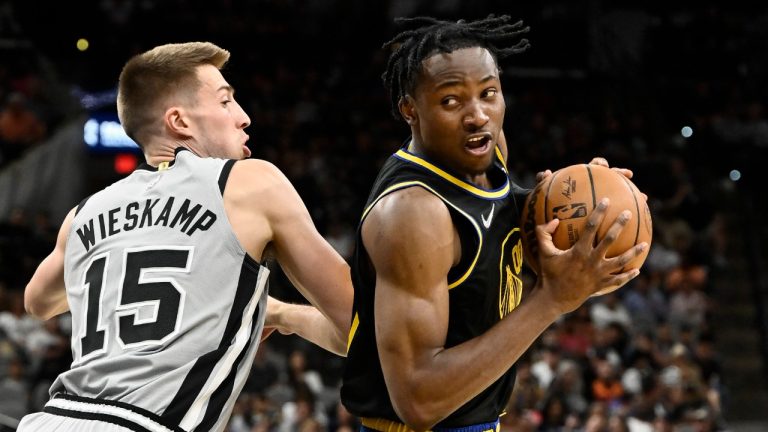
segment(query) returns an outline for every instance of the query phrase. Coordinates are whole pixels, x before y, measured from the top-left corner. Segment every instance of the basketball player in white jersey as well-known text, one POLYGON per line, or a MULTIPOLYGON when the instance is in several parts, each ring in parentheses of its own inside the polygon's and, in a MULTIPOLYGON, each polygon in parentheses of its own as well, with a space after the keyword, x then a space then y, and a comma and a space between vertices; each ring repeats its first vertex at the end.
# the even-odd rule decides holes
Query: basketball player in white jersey
POLYGON ((71 310, 73 364, 52 384, 49 401, 42 412, 23 417, 18 431, 223 431, 258 348, 267 313, 267 268, 260 263, 269 249, 294 284, 315 307, 279 304, 280 315, 266 323, 278 327, 282 317, 299 324, 290 330, 335 353, 345 354, 352 302, 352 289, 348 265, 318 233, 301 199, 286 177, 273 164, 248 158, 246 129, 251 120, 234 99, 234 91, 219 71, 229 59, 229 52, 207 42, 162 45, 129 60, 121 71, 118 95, 118 114, 127 134, 141 145, 147 161, 133 173, 82 201, 65 217, 53 252, 41 263, 25 290, 26 310, 43 320, 71 310))

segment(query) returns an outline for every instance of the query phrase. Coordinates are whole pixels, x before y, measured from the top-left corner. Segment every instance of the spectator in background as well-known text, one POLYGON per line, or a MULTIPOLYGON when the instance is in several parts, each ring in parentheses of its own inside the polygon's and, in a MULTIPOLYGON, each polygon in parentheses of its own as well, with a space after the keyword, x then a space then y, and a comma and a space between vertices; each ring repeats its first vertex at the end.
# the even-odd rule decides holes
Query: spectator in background
POLYGON ((589 313, 589 305, 585 304, 572 313, 565 316, 559 325, 558 344, 565 354, 574 358, 581 359, 586 358, 588 351, 593 345, 596 332, 591 320, 589 313))
POLYGON ((318 409, 315 395, 308 385, 303 383, 296 385, 295 390, 294 399, 284 404, 281 409, 281 418, 277 430, 279 432, 318 432, 327 425, 327 419, 324 411, 318 409))
POLYGON ((290 399, 291 395, 291 390, 286 383, 288 378, 286 357, 278 352, 268 343, 264 343, 257 352, 252 365, 250 372, 243 389, 243 393, 254 394, 264 394, 269 395, 270 399, 281 403, 290 399))
POLYGON ((613 363, 607 358, 598 358, 593 363, 595 377, 591 383, 591 399, 595 401, 606 403, 610 408, 620 405, 624 394, 624 389, 618 374, 619 370, 619 365, 613 363))
POLYGON ((585 396, 587 391, 584 385, 581 368, 578 363, 572 360, 564 360, 559 363, 557 374, 547 390, 547 394, 553 395, 556 394, 561 398, 567 413, 571 413, 581 417, 586 413, 588 406, 588 402, 585 396))
POLYGON ((535 376, 542 391, 546 391, 556 376, 560 361, 561 361, 561 350, 559 346, 554 344, 545 344, 539 352, 539 358, 531 365, 531 372, 533 376, 535 376))
POLYGON ((648 272, 643 272, 627 286, 622 300, 623 304, 631 319, 632 332, 652 332, 661 321, 666 319, 668 315, 668 308, 667 301, 658 284, 658 277, 648 272))
POLYGON ((5 160, 16 159, 33 145, 37 143, 45 137, 47 132, 47 125, 35 112, 28 107, 26 98, 21 92, 13 92, 8 97, 4 104, 0 109, 0 149, 5 160))
POLYGON ((618 293, 613 292, 603 296, 593 299, 590 309, 590 314, 592 322, 598 330, 604 329, 610 324, 615 323, 619 324, 625 328, 630 328, 632 321, 629 313, 622 303, 618 293))
POLYGON ((350 413, 339 400, 334 406, 332 415, 329 416, 328 432, 355 432, 359 431, 360 427, 359 419, 350 413))
POLYGON ((533 410, 542 398, 545 392, 540 385, 538 380, 531 370, 531 364, 529 356, 525 356, 518 361, 516 383, 513 389, 507 408, 507 412, 512 412, 521 413, 533 410))
POLYGON ((670 323, 674 331, 680 333, 684 327, 692 328, 696 334, 703 329, 709 308, 709 300, 703 289, 707 280, 706 270, 701 266, 685 265, 672 270, 666 278, 666 284, 670 297, 670 323))
POLYGON ((24 305, 24 295, 22 291, 16 290, 12 290, 8 292, 8 301, 9 299, 8 309, 0 311, 0 328, 9 339, 14 343, 22 347, 26 346, 30 335, 38 331, 42 326, 42 322, 34 317, 26 313, 24 305))
POLYGON ((21 358, 16 357, 11 360, 8 366, 7 373, 5 376, 0 375, 0 407, 3 407, 1 413, 16 419, 21 418, 29 412, 28 406, 30 395, 29 385, 25 377, 26 372, 24 362, 21 358))
POLYGON ((68 321, 64 315, 44 321, 42 327, 30 335, 26 346, 30 354, 30 358, 35 359, 30 364, 31 403, 30 410, 35 411, 42 410, 49 397, 48 391, 55 379, 60 373, 68 369, 72 361, 72 354, 70 348, 70 334, 64 323, 68 321))
POLYGON ((307 365, 307 360, 306 353, 300 349, 295 349, 288 355, 288 380, 292 387, 297 391, 305 386, 311 391, 315 400, 323 395, 325 389, 321 375, 315 369, 309 369, 307 365))

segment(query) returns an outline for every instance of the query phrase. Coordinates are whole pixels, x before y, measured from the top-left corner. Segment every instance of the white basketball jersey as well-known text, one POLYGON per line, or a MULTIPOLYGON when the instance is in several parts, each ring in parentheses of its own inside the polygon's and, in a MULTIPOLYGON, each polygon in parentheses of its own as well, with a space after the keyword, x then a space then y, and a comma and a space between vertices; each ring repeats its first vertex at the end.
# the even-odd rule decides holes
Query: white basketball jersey
POLYGON ((183 148, 167 169, 158 170, 144 164, 132 174, 88 198, 79 206, 66 244, 65 277, 67 296, 73 317, 71 341, 74 361, 70 370, 60 375, 51 388, 51 396, 59 396, 57 411, 94 401, 142 413, 172 430, 197 431, 220 431, 225 427, 235 401, 249 373, 263 327, 266 308, 268 269, 249 257, 234 234, 224 209, 222 195, 233 161, 199 157, 183 148))

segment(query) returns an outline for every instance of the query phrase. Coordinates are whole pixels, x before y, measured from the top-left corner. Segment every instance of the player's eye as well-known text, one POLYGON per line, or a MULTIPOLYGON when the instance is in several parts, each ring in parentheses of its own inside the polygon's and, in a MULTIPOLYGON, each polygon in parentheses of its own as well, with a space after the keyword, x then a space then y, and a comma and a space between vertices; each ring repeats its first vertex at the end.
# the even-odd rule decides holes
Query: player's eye
POLYGON ((482 97, 490 97, 494 96, 499 92, 495 89, 491 88, 492 89, 487 89, 482 93, 482 97))
POLYGON ((446 97, 441 100, 441 104, 445 106, 453 106, 458 104, 458 100, 456 97, 452 96, 447 96, 449 97, 446 97))

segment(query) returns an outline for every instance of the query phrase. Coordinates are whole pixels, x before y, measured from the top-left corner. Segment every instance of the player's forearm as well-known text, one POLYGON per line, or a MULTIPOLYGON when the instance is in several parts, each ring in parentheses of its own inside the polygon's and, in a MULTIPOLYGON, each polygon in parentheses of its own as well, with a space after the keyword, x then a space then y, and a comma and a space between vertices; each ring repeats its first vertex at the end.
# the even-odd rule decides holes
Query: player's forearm
POLYGON ((388 381, 391 396, 397 412, 403 421, 416 430, 429 429, 487 388, 498 379, 524 354, 538 337, 560 315, 546 300, 535 292, 499 323, 483 335, 456 346, 436 352, 424 361, 417 363, 411 371, 405 371, 402 363, 392 366, 404 372, 393 374, 399 377, 396 383, 388 381))
POLYGON ((346 340, 347 336, 315 307, 307 305, 289 304, 283 304, 280 311, 279 316, 276 320, 276 326, 281 333, 288 334, 295 334, 331 352, 341 356, 346 356, 346 340))

